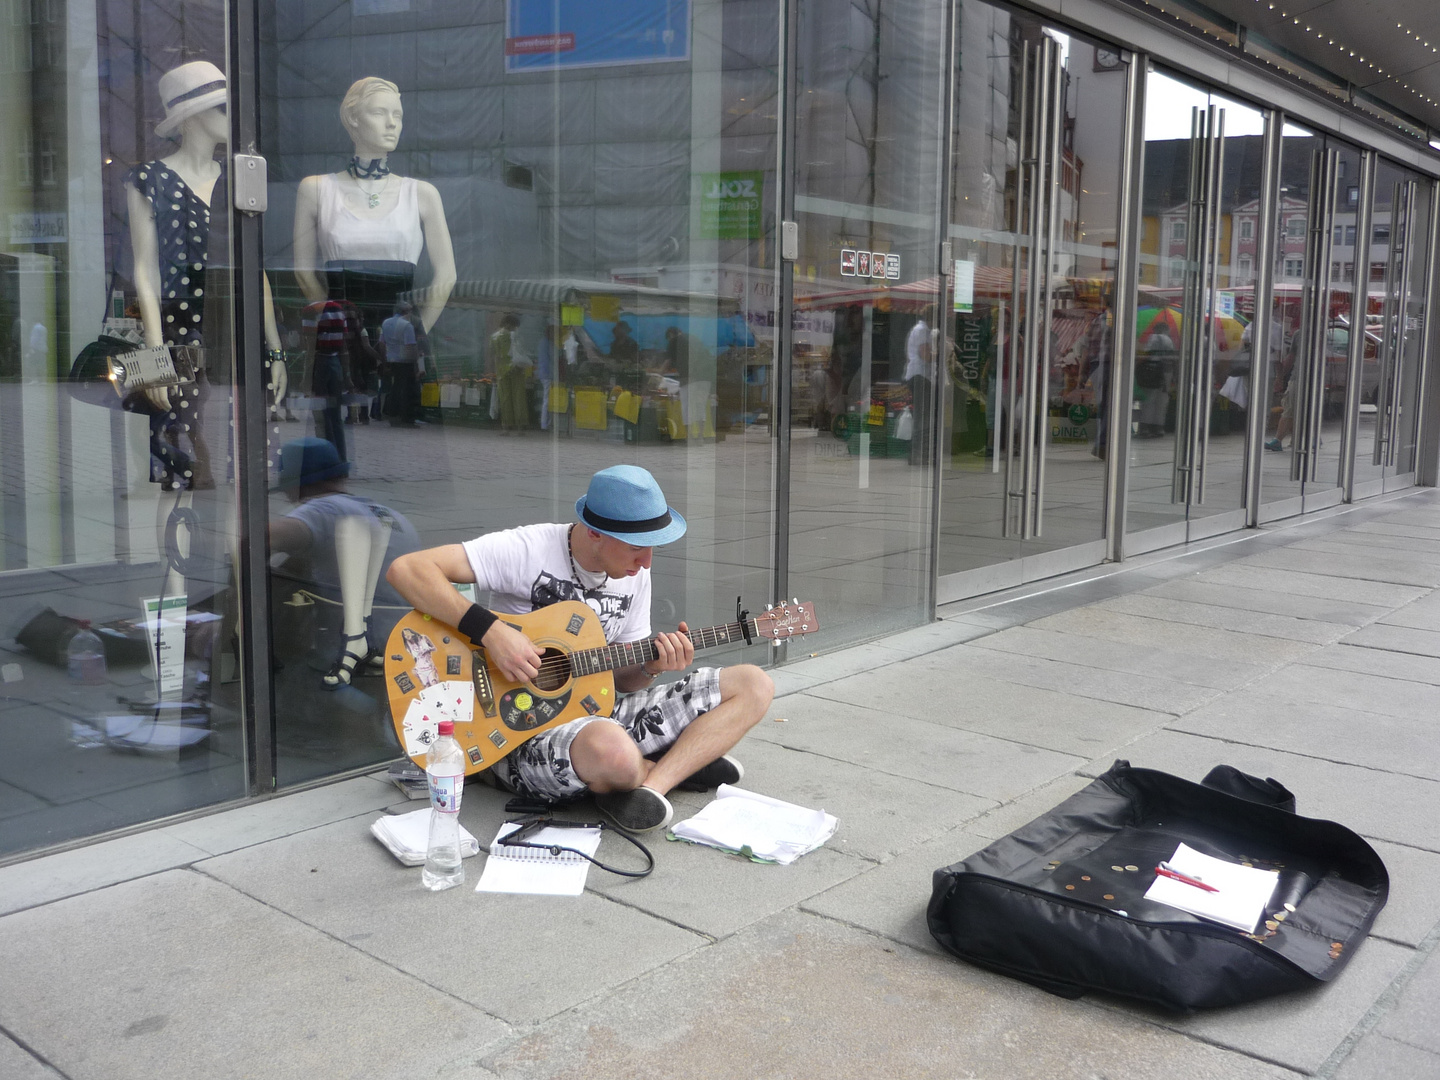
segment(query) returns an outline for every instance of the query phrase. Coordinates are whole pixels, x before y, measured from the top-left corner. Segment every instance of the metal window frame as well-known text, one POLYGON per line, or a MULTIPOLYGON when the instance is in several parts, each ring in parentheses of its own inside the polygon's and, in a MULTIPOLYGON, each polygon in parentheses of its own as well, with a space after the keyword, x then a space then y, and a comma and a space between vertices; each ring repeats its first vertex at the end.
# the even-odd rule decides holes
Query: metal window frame
MULTIPOLYGON (((236 586, 239 594, 240 682, 247 785, 251 797, 276 791, 275 709, 269 588, 267 420, 268 406, 264 357, 262 215, 238 211, 229 205, 235 268, 232 308, 235 357, 234 411, 238 484, 236 586)), ((230 96, 230 152, 255 153, 258 142, 260 26, 257 0, 229 0, 228 45, 230 96)))

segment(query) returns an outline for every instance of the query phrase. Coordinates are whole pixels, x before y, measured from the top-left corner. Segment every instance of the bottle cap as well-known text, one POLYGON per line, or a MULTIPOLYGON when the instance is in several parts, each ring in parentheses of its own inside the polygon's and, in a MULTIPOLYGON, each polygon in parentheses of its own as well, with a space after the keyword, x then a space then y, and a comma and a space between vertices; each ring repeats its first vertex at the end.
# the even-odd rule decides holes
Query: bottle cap
POLYGON ((438 722, 438 735, 442 737, 453 737, 454 725, 453 720, 446 719, 438 722))

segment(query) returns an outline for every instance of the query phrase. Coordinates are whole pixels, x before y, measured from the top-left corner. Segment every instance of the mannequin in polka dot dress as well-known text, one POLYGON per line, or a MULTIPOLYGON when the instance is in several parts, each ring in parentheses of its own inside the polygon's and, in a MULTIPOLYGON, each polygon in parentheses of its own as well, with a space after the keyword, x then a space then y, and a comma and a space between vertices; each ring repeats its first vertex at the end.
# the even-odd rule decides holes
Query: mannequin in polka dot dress
MULTIPOLYGON (((228 365, 228 311, 214 288, 207 289, 207 269, 228 257, 223 235, 212 237, 211 208, 216 206, 217 224, 223 229, 227 188, 223 162, 215 159, 216 150, 228 141, 224 74, 210 62, 196 61, 166 73, 159 87, 168 115, 156 129, 157 135, 180 138, 180 147, 171 155, 137 165, 126 178, 129 224, 138 304, 146 345, 190 346, 197 373, 196 382, 146 392, 157 411, 151 422, 152 479, 168 489, 194 490, 214 487, 209 450, 203 431, 203 405, 214 366, 228 365)), ((268 302, 265 333, 269 348, 277 351, 281 342, 268 302)), ((218 376, 229 382, 227 369, 218 376)))

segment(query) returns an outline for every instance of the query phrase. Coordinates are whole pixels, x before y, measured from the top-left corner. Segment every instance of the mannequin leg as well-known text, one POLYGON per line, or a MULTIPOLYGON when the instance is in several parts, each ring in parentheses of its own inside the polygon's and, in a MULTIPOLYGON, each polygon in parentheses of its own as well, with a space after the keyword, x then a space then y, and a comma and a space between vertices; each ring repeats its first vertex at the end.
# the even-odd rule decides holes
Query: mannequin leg
POLYGON ((371 651, 367 643, 366 622, 373 605, 373 595, 385 549, 376 539, 381 527, 378 520, 368 515, 350 515, 337 522, 335 534, 336 555, 341 594, 343 647, 335 666, 323 678, 324 687, 331 689, 350 684, 354 670, 369 661, 371 651))
POLYGON ((375 516, 372 530, 363 607, 363 616, 367 637, 367 646, 370 652, 370 667, 378 669, 375 673, 383 673, 383 668, 385 641, 369 641, 375 592, 388 550, 390 534, 393 527, 393 518, 386 512, 375 516))

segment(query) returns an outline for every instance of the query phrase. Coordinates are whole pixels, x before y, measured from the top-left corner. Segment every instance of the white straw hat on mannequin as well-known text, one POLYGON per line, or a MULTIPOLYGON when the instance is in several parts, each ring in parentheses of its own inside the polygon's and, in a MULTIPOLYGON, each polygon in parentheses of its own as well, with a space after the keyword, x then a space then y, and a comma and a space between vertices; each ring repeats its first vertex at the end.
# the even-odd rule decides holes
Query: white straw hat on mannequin
POLYGON ((194 61, 168 71, 159 80, 159 93, 167 114, 155 129, 157 136, 167 137, 175 133, 185 119, 219 105, 225 104, 227 99, 226 76, 218 67, 207 61, 194 61))

